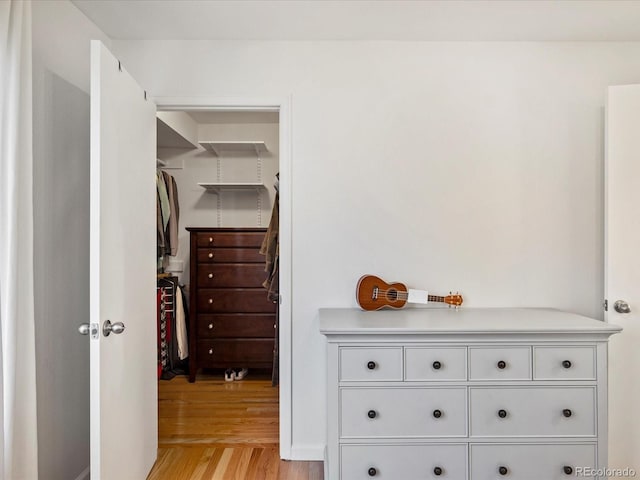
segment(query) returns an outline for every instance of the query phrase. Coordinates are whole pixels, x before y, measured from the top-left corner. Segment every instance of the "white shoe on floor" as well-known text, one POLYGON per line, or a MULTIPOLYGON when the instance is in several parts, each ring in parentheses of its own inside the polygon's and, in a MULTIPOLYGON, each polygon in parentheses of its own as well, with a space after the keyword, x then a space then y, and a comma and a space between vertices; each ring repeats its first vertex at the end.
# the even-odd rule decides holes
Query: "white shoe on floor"
POLYGON ((237 380, 241 380, 246 377, 246 376, 248 373, 248 368, 243 368, 241 369, 236 369, 234 373, 235 373, 235 379, 237 380))
POLYGON ((236 374, 233 369, 230 369, 230 368, 225 371, 225 381, 230 382, 234 381, 236 378, 236 374))

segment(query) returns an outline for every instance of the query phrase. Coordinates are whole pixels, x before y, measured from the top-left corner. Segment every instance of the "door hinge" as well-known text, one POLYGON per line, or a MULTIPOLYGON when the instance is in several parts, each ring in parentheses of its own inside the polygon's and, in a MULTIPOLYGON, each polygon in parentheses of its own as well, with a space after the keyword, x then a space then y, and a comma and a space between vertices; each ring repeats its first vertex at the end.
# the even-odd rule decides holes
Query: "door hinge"
POLYGON ((604 301, 603 308, 604 306, 604 311, 607 312, 608 310, 608 301, 606 298, 604 301))

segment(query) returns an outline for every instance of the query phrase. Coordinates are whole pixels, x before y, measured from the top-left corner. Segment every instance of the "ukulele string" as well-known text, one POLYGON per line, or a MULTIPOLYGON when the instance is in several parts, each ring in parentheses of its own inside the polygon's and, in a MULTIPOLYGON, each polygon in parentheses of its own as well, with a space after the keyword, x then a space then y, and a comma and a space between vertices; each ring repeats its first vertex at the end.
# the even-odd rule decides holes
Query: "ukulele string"
MULTIPOLYGON (((399 291, 390 289, 388 290, 378 289, 377 292, 379 294, 385 295, 385 296, 391 292, 396 295, 398 300, 404 300, 408 299, 408 292, 399 291)), ((437 301, 444 302, 445 298, 444 296, 428 295, 428 300, 433 301, 437 301)))

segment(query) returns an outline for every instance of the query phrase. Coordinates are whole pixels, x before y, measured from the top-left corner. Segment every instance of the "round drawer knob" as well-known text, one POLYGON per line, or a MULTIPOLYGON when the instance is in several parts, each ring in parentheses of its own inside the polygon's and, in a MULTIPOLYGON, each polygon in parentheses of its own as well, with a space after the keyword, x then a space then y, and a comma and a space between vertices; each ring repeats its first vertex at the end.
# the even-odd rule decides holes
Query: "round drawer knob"
POLYGON ((369 410, 367 414, 370 419, 372 419, 376 418, 377 414, 375 410, 369 410))
POLYGON ((503 476, 507 475, 509 471, 507 467, 505 466, 500 466, 498 469, 499 474, 503 476))
POLYGON ((434 475, 438 476, 442 475, 443 471, 444 470, 440 467, 438 466, 433 469, 434 475))
POLYGON ((369 361, 367 364, 367 368, 370 370, 374 370, 375 369, 377 365, 376 362, 373 361, 369 361))
POLYGON ((563 468, 563 472, 567 475, 571 475, 573 472, 573 468, 570 466, 564 466, 563 468))
POLYGON ((372 467, 368 469, 368 475, 372 477, 377 475, 377 469, 372 467))
POLYGON ((506 367, 506 362, 502 360, 501 360, 497 362, 497 368, 500 369, 505 369, 506 367))
POLYGON ((208 276, 209 279, 212 279, 214 277, 213 273, 209 273, 208 276))
POLYGON ((567 360, 565 360, 562 362, 562 366, 566 369, 572 368, 571 367, 572 365, 571 361, 567 360))
POLYGON ((208 326, 208 327, 211 331, 214 327, 213 323, 210 323, 208 326))
POLYGON ((213 299, 211 297, 209 300, 208 298, 208 303, 211 304, 213 303, 213 299))
POLYGON ((210 242, 208 243, 213 243, 213 237, 209 237, 208 241, 210 242))
POLYGON ((433 417, 436 418, 441 418, 442 416, 442 411, 438 409, 437 409, 433 411, 433 417))
POLYGON ((441 369, 442 365, 441 362, 437 361, 434 361, 432 365, 435 370, 437 370, 441 369))
POLYGON ((507 411, 503 409, 500 409, 498 412, 498 416, 501 418, 506 418, 507 416, 507 411))
POLYGON ((568 418, 572 416, 572 411, 569 409, 563 409, 563 413, 562 411, 564 417, 568 418))
POLYGON ((213 349, 209 349, 208 353, 210 354, 208 355, 212 355, 213 353, 213 349))

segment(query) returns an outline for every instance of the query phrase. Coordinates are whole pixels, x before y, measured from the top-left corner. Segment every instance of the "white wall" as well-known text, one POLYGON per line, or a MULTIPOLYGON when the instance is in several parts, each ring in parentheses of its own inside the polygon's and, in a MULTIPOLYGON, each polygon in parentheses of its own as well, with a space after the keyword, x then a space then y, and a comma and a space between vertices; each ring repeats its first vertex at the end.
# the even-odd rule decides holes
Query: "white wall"
POLYGON ((33 5, 34 205, 34 252, 38 419, 39 478, 49 480, 69 480, 89 477, 89 340, 77 333, 77 327, 89 319, 89 211, 89 39, 97 38, 108 44, 108 39, 68 1, 33 1, 33 5))
POLYGON ((179 229, 179 246, 177 254, 172 260, 167 270, 176 273, 182 282, 189 283, 189 258, 190 248, 188 227, 268 227, 275 196, 273 184, 279 163, 279 140, 277 123, 217 123, 198 125, 198 140, 207 141, 264 141, 268 150, 260 155, 262 168, 260 176, 257 167, 258 158, 253 152, 226 153, 218 157, 203 148, 190 150, 170 148, 159 148, 158 158, 167 162, 169 167, 165 170, 174 177, 178 188, 180 208, 179 229), (235 191, 223 192, 219 199, 217 195, 205 191, 198 183, 211 182, 257 182, 259 176, 267 188, 260 192, 260 206, 258 210, 258 197, 255 191, 235 191), (183 270, 177 271, 176 262, 181 262, 183 270), (218 180, 218 162, 220 162, 220 179, 218 180), (182 167, 177 169, 171 167, 182 167))
POLYGON ((324 341, 317 328, 318 307, 355 307, 354 290, 358 276, 369 272, 437 293, 460 290, 468 306, 551 306, 600 318, 603 295, 603 109, 606 85, 640 82, 640 43, 489 43, 349 42, 233 42, 115 41, 114 47, 129 70, 153 96, 287 96, 292 97, 293 251, 293 456, 319 459, 325 438, 324 341))

